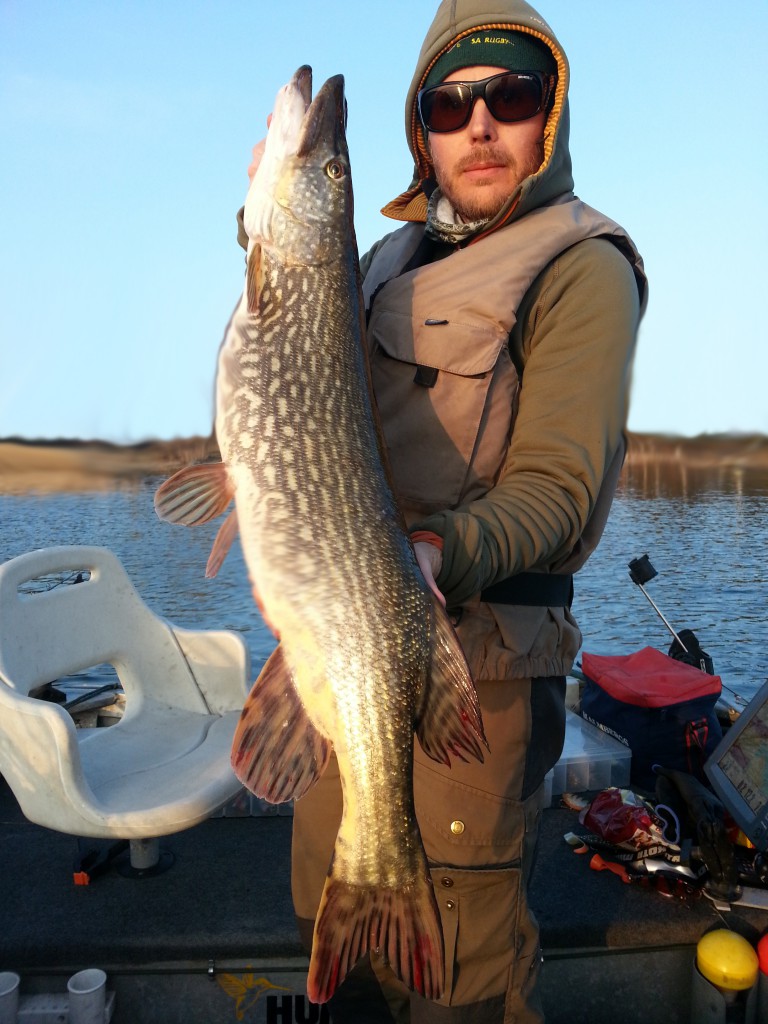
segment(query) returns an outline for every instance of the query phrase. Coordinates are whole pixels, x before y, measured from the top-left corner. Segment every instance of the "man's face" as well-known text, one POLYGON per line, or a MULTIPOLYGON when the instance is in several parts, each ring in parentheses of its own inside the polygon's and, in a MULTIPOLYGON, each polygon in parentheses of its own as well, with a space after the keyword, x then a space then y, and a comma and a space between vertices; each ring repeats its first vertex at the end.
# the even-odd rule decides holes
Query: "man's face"
MULTIPOLYGON (((491 218, 499 212, 511 194, 524 179, 539 168, 543 158, 543 135, 546 116, 545 110, 525 121, 510 123, 499 122, 490 113, 481 97, 475 101, 470 120, 462 129, 444 133, 429 132, 428 141, 438 185, 462 219, 469 222, 491 218)), ((504 72, 504 68, 485 66, 472 66, 450 73, 444 81, 476 81, 504 72)))

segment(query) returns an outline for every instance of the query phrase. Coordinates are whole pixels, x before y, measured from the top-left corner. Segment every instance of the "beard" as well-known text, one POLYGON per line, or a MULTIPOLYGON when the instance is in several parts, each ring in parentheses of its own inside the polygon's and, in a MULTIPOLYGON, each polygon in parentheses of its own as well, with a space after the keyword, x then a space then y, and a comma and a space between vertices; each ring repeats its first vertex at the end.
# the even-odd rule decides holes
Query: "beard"
POLYGON ((543 158, 543 147, 539 145, 526 161, 519 161, 503 147, 489 144, 478 144, 472 151, 448 167, 443 165, 432 153, 435 176, 442 193, 449 201, 460 218, 465 222, 487 221, 493 219, 504 207, 523 180, 539 169, 543 158), (500 181, 497 176, 489 176, 486 182, 480 177, 473 182, 462 181, 463 172, 479 163, 489 163, 506 167, 506 173, 500 181))

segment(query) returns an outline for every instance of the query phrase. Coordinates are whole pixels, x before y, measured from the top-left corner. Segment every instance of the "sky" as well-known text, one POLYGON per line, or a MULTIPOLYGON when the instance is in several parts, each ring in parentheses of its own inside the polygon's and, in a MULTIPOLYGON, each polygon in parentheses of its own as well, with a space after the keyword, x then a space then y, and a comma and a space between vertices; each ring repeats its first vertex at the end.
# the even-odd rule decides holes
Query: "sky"
MULTIPOLYGON (((361 253, 395 225, 378 210, 409 185, 412 165, 404 134, 404 98, 437 0, 95 0, 0 0, 0 437, 101 439, 121 443, 209 434, 213 419, 213 386, 218 345, 243 281, 243 254, 236 242, 235 215, 245 196, 251 147, 263 134, 276 92, 300 64, 312 64, 316 86, 333 74, 345 75, 358 242, 361 253)), ((768 237, 767 139, 764 98, 768 89, 768 0, 541 0, 537 7, 556 32, 571 61, 571 146, 577 195, 624 225, 642 252, 650 281, 650 303, 639 336, 629 421, 630 431, 690 435, 768 431, 768 341, 765 266, 768 237)))

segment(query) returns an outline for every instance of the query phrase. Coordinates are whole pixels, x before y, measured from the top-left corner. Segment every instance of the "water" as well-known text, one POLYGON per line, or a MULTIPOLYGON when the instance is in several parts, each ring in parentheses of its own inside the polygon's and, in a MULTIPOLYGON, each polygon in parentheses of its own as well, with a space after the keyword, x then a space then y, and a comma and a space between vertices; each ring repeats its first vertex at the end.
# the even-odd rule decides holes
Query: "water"
POLYGON ((597 654, 627 654, 645 645, 667 650, 673 638, 638 586, 630 581, 627 562, 647 552, 659 575, 644 587, 674 629, 693 628, 702 647, 710 654, 725 687, 724 696, 735 703, 734 692, 747 701, 768 678, 768 633, 765 608, 768 595, 768 568, 764 562, 768 544, 768 476, 720 471, 680 474, 679 466, 673 475, 625 481, 616 497, 601 544, 577 577, 574 611, 584 635, 583 649, 597 654))
MULTIPOLYGON (((768 677, 768 632, 764 613, 768 596, 768 478, 751 480, 740 473, 693 481, 688 473, 684 478, 626 481, 617 495, 601 545, 577 578, 574 611, 584 635, 583 649, 600 654, 624 654, 649 645, 666 651, 672 638, 638 587, 629 580, 627 562, 647 552, 660 575, 645 587, 675 629, 692 628, 711 657, 732 702, 734 692, 747 700, 768 677)), ((187 628, 227 628, 243 632, 252 654, 255 675, 274 646, 274 639, 255 610, 239 545, 235 544, 215 580, 204 579, 205 565, 219 522, 191 529, 161 523, 154 514, 152 498, 159 479, 147 479, 140 487, 109 492, 44 496, 0 496, 0 562, 29 550, 55 545, 85 544, 109 547, 120 558, 140 595, 155 612, 187 628)))

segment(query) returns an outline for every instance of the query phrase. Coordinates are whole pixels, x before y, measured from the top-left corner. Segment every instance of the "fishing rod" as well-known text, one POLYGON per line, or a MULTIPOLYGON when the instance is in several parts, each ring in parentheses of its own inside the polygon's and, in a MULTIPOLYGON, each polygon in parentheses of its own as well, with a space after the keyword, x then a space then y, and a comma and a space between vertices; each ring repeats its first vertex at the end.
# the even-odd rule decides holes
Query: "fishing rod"
POLYGON ((669 631, 684 653, 689 654, 688 649, 672 626, 643 586, 659 574, 650 561, 647 553, 642 556, 631 560, 628 564, 630 578, 639 588, 669 631))
MULTIPOLYGON (((688 647, 672 626, 643 586, 659 574, 646 554, 634 559, 628 563, 629 573, 631 579, 639 588, 669 631, 683 654, 688 655, 687 663, 691 664, 710 674, 714 674, 714 667, 710 656, 702 650, 696 637, 689 629, 681 632, 688 637, 688 647)), ((723 689, 728 691, 739 704, 746 705, 748 701, 723 682, 723 689)), ((669 656, 678 657, 673 644, 669 651, 669 656)))

